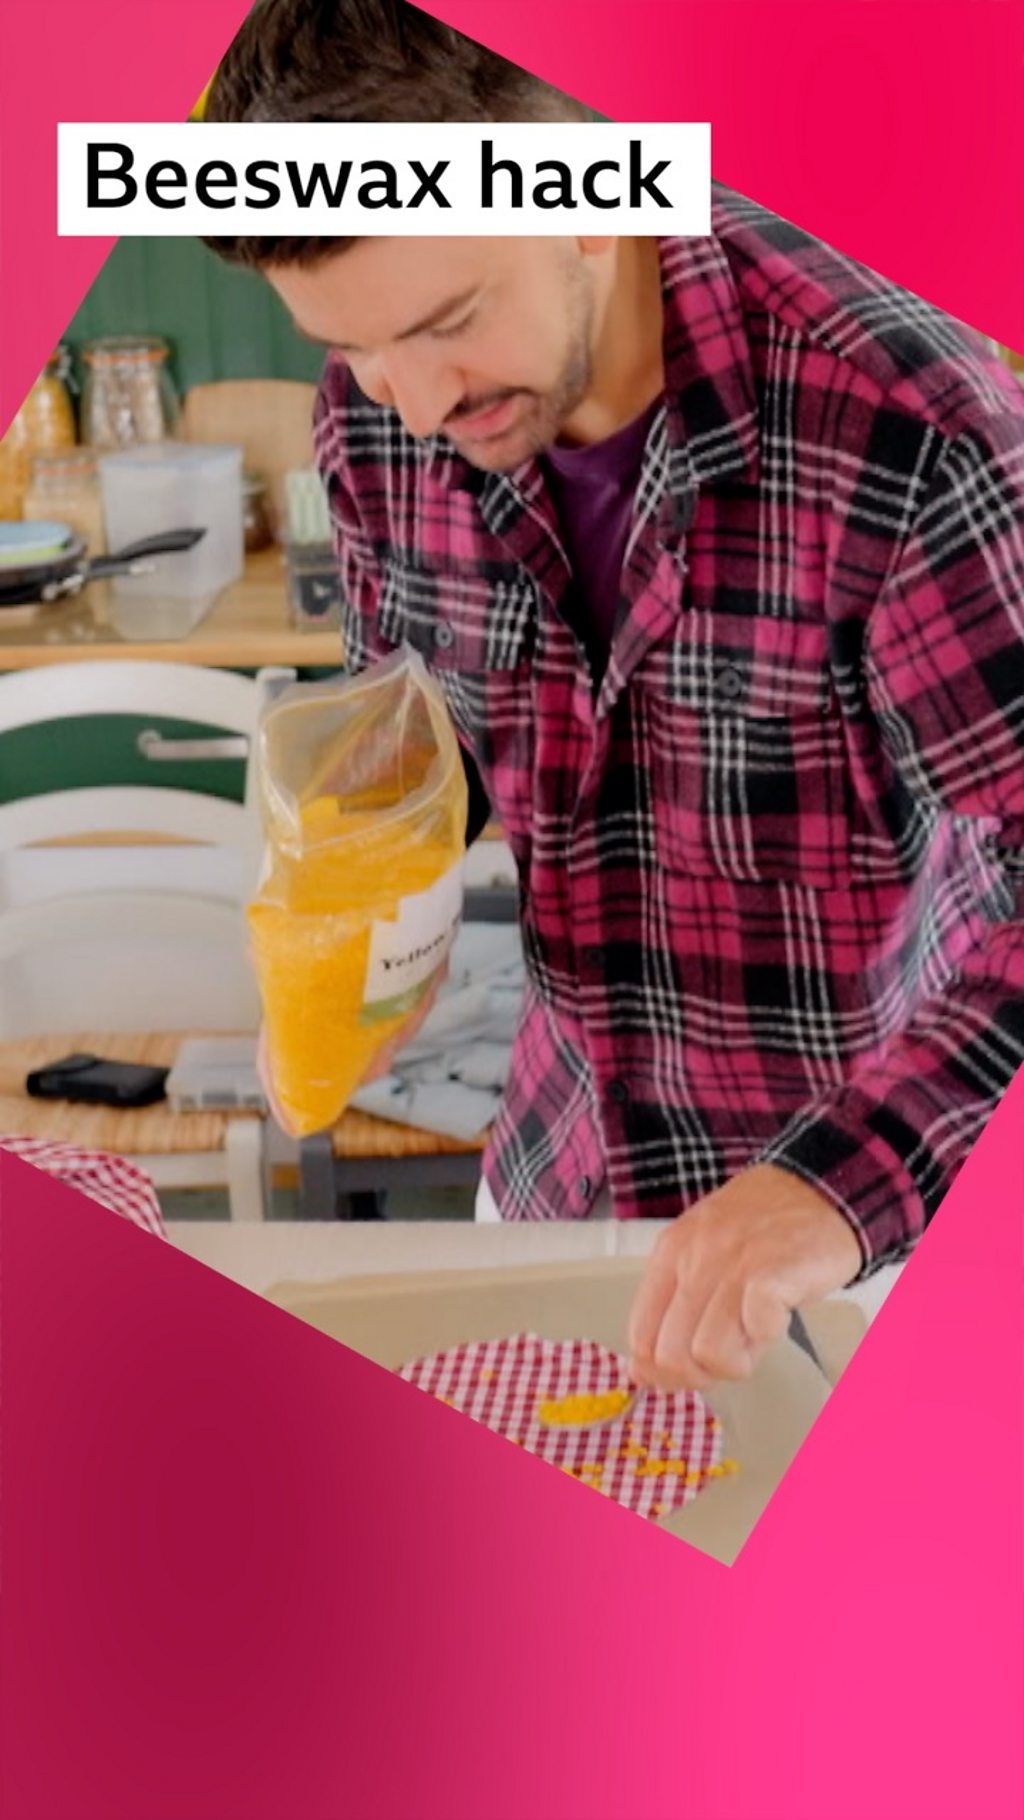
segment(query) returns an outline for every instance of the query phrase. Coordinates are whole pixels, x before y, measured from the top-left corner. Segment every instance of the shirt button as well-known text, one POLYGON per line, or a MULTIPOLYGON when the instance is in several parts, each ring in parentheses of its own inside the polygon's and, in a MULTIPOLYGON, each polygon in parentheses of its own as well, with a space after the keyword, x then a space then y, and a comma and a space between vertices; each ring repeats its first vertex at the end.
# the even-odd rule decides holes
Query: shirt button
POLYGON ((696 498, 692 493, 674 497, 672 508, 672 520, 674 529, 681 533, 687 532, 691 527, 695 514, 696 498))
POLYGON ((607 1097, 613 1103, 620 1106, 625 1105, 629 1098, 629 1086, 623 1079, 613 1079, 607 1085, 607 1097))
POLYGON ((583 952, 583 957, 587 966, 596 969, 601 968, 605 961, 605 950, 599 946, 587 946, 583 952))
POLYGON ((447 622, 441 621, 435 625, 433 634, 434 642, 439 649, 446 650, 450 649, 456 640, 454 630, 447 622))
POLYGON ((725 666, 718 673, 716 680, 716 690, 724 698, 730 700, 736 700, 744 693, 745 685, 742 672, 734 666, 725 666))

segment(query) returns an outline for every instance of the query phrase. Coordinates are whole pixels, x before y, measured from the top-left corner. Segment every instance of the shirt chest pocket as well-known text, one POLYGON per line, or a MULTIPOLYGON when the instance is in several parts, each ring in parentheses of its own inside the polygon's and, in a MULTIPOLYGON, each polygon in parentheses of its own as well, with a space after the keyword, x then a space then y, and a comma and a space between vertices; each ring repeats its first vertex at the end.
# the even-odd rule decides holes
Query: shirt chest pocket
POLYGON ((508 567, 464 575, 435 571, 394 560, 385 563, 376 620, 381 637, 394 646, 408 643, 418 650, 442 687, 454 725, 476 756, 495 811, 510 835, 526 834, 532 800, 532 654, 537 603, 532 583, 524 573, 508 567))
POLYGON ((715 615, 713 622, 685 631, 650 654, 638 680, 649 764, 652 821, 659 860, 670 870, 691 875, 754 881, 788 880, 821 889, 843 883, 850 874, 849 783, 839 707, 833 694, 825 627, 715 615))

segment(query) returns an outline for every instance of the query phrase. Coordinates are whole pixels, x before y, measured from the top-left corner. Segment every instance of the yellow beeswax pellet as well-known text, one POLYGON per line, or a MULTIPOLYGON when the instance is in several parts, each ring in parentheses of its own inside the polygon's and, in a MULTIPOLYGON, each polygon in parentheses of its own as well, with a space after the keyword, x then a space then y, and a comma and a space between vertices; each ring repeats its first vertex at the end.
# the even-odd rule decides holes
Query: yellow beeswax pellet
MULTIPOLYGON (((320 797, 305 805, 301 813, 304 852, 297 862, 281 856, 257 900, 248 909, 250 936, 263 1000, 273 1080, 279 1098, 298 1135, 306 1136, 335 1122, 382 1045, 400 1028, 414 1005, 401 998, 370 1019, 363 1003, 374 923, 395 920, 401 901, 431 887, 458 858, 454 838, 395 839, 380 811, 344 811, 335 798, 320 797)), ((429 982, 415 989, 423 996, 429 982)))
POLYGON ((538 1410, 538 1419, 544 1426, 582 1426, 596 1421, 612 1419, 620 1414, 631 1402, 632 1392, 627 1389, 614 1389, 601 1392, 577 1393, 558 1399, 552 1399, 542 1402, 538 1410))

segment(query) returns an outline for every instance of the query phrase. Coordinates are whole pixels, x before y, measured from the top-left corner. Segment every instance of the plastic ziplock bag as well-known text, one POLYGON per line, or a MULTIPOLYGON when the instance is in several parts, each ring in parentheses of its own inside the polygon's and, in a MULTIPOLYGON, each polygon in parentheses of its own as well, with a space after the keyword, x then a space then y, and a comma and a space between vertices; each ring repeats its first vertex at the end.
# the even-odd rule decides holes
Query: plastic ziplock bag
POLYGON ((247 916, 263 1005, 272 1083, 281 1108, 300 1137, 335 1123, 375 1057, 427 995, 442 969, 461 919, 467 802, 465 771, 443 696, 416 653, 406 648, 350 679, 290 688, 273 704, 261 723, 255 756, 267 848, 263 880, 247 916))

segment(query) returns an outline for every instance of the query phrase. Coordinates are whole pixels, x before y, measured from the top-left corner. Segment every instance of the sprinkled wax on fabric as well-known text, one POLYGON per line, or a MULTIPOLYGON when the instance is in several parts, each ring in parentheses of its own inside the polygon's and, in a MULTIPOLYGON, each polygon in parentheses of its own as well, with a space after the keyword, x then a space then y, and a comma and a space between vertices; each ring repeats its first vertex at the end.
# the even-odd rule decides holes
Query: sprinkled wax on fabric
POLYGON ((664 1516, 691 1501, 711 1479, 737 1468, 723 1457, 721 1425, 699 1393, 641 1390, 630 1381, 627 1359, 596 1342, 581 1340, 554 1342, 527 1334, 463 1345, 409 1362, 401 1370, 402 1377, 553 1465, 569 1476, 643 1516, 664 1516))
POLYGON ((632 1400, 632 1391, 627 1388, 598 1393, 579 1393, 563 1398, 544 1401, 540 1405, 537 1413, 539 1422, 547 1426, 581 1426, 619 1416, 632 1400))

